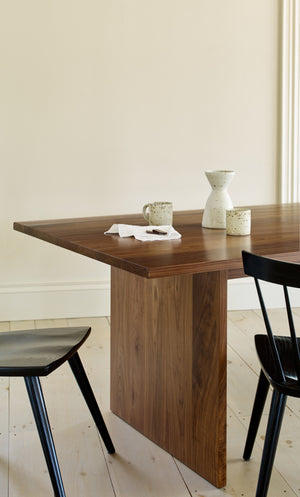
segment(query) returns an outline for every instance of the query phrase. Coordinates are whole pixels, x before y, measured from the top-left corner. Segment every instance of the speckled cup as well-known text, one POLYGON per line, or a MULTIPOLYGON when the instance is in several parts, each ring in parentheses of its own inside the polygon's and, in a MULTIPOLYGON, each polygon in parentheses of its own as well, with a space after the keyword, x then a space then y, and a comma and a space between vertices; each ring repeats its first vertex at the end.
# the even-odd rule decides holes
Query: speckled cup
POLYGON ((152 203, 149 203, 143 206, 143 215, 147 222, 151 225, 157 226, 164 225, 172 225, 173 221, 173 206, 171 202, 156 202, 152 203))
POLYGON ((251 231, 251 210, 244 208, 233 208, 226 211, 226 231, 227 235, 242 236, 249 235, 251 231))

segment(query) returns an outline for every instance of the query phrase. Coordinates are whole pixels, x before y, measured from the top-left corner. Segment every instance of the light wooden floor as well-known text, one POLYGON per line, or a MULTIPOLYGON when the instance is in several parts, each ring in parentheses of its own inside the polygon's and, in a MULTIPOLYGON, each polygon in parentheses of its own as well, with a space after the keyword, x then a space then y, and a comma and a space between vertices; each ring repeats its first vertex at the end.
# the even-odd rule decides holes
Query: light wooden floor
MULTIPOLYGON (((237 311, 229 313, 228 332, 228 483, 226 488, 218 490, 109 412, 109 318, 95 318, 0 323, 0 331, 49 326, 90 324, 93 329, 92 335, 81 350, 81 355, 118 453, 111 457, 106 454, 77 386, 67 365, 43 380, 43 386, 67 495, 69 497, 194 497, 254 496, 260 463, 266 417, 260 429, 252 460, 246 463, 241 458, 259 370, 253 343, 253 335, 263 329, 259 311, 237 311)), ((22 379, 0 379, 0 497, 52 497, 52 490, 22 379)), ((289 400, 284 420, 268 497, 284 497, 300 496, 300 400, 289 400)), ((283 329, 283 311, 274 309, 273 314, 278 330, 283 329)), ((300 310, 296 310, 296 323, 300 325, 300 310)))

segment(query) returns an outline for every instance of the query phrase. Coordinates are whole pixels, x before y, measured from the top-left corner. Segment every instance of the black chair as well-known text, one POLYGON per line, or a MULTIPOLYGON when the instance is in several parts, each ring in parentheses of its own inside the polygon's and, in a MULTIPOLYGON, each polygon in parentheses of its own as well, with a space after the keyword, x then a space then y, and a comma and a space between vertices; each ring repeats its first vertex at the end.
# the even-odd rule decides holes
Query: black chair
POLYGON ((299 348, 300 342, 296 335, 288 291, 288 287, 300 288, 300 264, 284 262, 263 257, 246 252, 242 252, 244 268, 245 273, 254 278, 263 316, 267 333, 263 335, 255 335, 255 344, 261 367, 260 375, 243 456, 246 461, 250 458, 270 384, 273 388, 273 392, 261 464, 257 488, 256 497, 263 497, 267 495, 278 440, 286 402, 287 396, 300 397, 300 361, 299 348), (259 280, 270 282, 282 287, 286 305, 289 336, 277 336, 273 334, 265 304, 259 280))
POLYGON ((114 453, 115 450, 82 364, 77 351, 85 341, 90 333, 91 329, 87 327, 72 327, 68 328, 57 328, 8 332, 0 333, 0 376, 23 376, 26 386, 45 457, 54 492, 55 497, 65 497, 65 493, 52 435, 39 377, 48 375, 68 360, 70 366, 88 406, 101 436, 109 453, 114 453))

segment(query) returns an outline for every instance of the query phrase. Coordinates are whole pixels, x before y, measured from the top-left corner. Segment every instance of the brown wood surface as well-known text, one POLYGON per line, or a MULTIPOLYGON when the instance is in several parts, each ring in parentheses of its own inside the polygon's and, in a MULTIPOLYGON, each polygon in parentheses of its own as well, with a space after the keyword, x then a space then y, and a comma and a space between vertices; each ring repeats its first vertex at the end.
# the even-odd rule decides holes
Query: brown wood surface
POLYGON ((141 242, 131 238, 103 235, 113 223, 134 224, 145 224, 141 215, 117 216, 15 223, 14 228, 19 231, 108 264, 112 266, 111 328, 112 335, 111 354, 111 407, 114 412, 218 487, 224 486, 226 479, 226 364, 227 278, 237 278, 243 276, 241 253, 243 249, 283 260, 300 262, 299 223, 299 204, 252 206, 252 227, 250 236, 240 237, 226 236, 226 231, 201 228, 202 211, 177 212, 174 216, 174 226, 182 235, 182 239, 174 241, 141 242))
POLYGON ((182 274, 192 274, 211 271, 229 270, 229 277, 241 277, 242 271, 241 249, 245 249, 260 254, 292 261, 299 261, 299 214, 300 204, 283 204, 264 206, 251 206, 252 220, 251 236, 239 237, 227 236, 225 230, 214 230, 201 227, 202 211, 192 211, 178 212, 174 214, 174 226, 182 235, 182 239, 171 241, 140 242, 132 238, 120 238, 115 235, 104 235, 104 231, 108 230, 112 224, 116 223, 145 225, 142 215, 111 216, 62 220, 22 222, 14 222, 14 228, 19 231, 127 271, 149 278, 182 274))
POLYGON ((111 407, 112 411, 216 486, 221 488, 226 482, 226 329, 227 280, 225 271, 208 274, 186 275, 149 280, 112 267, 111 352, 111 407))

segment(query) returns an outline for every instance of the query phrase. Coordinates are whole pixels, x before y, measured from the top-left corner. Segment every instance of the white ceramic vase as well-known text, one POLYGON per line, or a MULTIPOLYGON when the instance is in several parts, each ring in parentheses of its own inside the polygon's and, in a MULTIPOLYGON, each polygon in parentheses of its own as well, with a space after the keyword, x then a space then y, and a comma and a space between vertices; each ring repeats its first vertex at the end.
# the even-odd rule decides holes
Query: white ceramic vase
POLYGON ((221 170, 216 170, 214 171, 205 171, 206 176, 212 188, 212 191, 206 203, 203 215, 202 226, 206 228, 222 229, 226 229, 226 210, 234 208, 227 189, 235 174, 235 171, 221 170))

